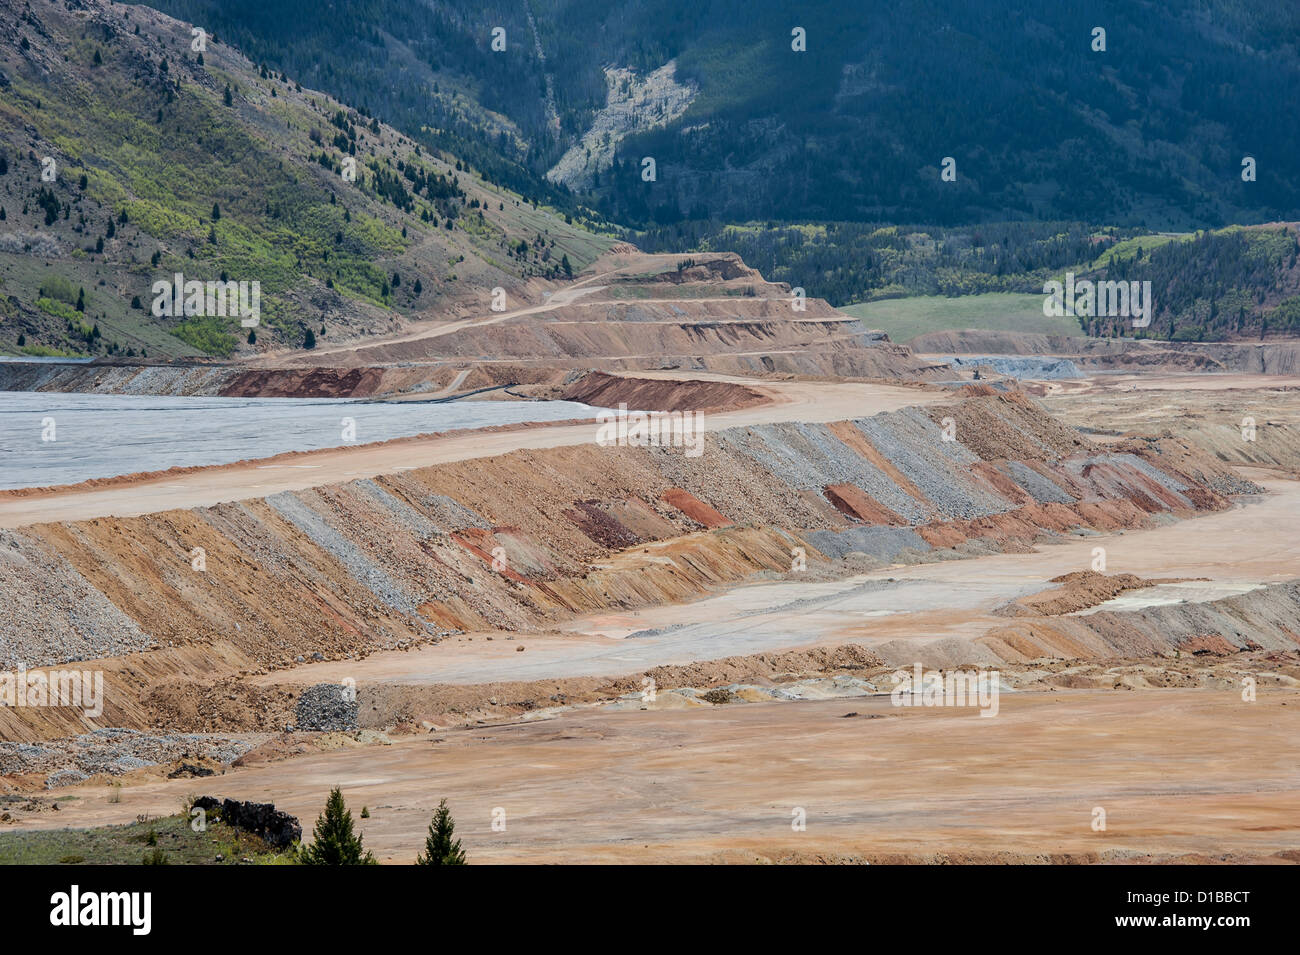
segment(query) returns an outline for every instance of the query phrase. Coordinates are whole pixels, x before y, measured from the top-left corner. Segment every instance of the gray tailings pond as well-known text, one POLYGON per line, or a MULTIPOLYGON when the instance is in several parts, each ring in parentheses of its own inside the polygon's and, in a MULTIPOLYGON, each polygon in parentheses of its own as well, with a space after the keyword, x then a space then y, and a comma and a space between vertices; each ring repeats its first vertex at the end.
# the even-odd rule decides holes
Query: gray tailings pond
POLYGON ((444 403, 362 402, 345 399, 313 399, 186 397, 0 392, 0 489, 69 484, 91 479, 179 467, 220 465, 292 451, 310 451, 430 433, 517 423, 593 418, 598 410, 580 403, 561 401, 468 401, 444 403), (346 418, 355 422, 353 434, 345 434, 346 418))

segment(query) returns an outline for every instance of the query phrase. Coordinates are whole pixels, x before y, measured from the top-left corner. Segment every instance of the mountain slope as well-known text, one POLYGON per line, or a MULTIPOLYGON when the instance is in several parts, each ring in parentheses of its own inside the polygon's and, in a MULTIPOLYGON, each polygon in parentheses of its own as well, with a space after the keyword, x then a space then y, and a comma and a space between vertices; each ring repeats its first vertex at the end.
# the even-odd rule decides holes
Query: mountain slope
POLYGON ((209 35, 200 45, 187 25, 144 7, 110 5, 99 0, 61 4, 0 0, 0 16, 16 26, 0 42, 0 350, 29 354, 146 354, 150 357, 250 353, 272 346, 298 347, 322 336, 333 343, 396 330, 410 318, 484 310, 495 286, 526 302, 586 265, 613 243, 483 180, 457 157, 432 153, 378 121, 252 62, 209 35), (251 337, 237 315, 154 315, 155 285, 178 274, 188 281, 261 283, 260 322, 251 337), (344 173, 355 160, 355 181, 344 173))
POLYGON ((1300 204, 1300 131, 1275 119, 1277 106, 1300 95, 1300 8, 1232 0, 1189 0, 1099 7, 1058 0, 903 1, 868 9, 822 0, 792 6, 777 0, 668 0, 529 0, 525 3, 472 0, 377 0, 329 6, 290 0, 155 0, 164 8, 231 33, 273 65, 311 70, 322 86, 374 105, 408 131, 426 127, 443 142, 472 140, 503 155, 511 176, 527 176, 540 192, 547 172, 585 191, 612 217, 627 225, 710 217, 726 221, 777 219, 965 223, 1023 217, 1181 229, 1295 217, 1300 204), (607 109, 672 61, 677 84, 693 91, 688 109, 656 130, 606 129, 607 109), (593 130, 612 144, 616 161, 590 186, 559 160, 593 130), (640 163, 648 155, 657 160, 657 181, 643 182, 640 163), (942 158, 956 159, 957 181, 939 180, 942 158), (1244 156, 1257 160, 1258 180, 1241 181, 1244 156), (806 31, 806 53, 790 49, 796 26, 806 31), (506 49, 491 50, 493 28, 505 30, 506 49), (1106 29, 1106 51, 1092 49, 1096 27, 1106 29))

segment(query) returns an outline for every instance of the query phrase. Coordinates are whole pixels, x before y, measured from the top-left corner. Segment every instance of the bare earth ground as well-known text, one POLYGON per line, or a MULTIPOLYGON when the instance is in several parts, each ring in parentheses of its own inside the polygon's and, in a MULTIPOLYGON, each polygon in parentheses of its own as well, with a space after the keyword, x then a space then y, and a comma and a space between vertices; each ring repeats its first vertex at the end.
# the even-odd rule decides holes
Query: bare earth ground
POLYGON ((548 722, 478 727, 241 769, 210 780, 157 781, 127 788, 113 805, 107 788, 78 787, 79 801, 31 820, 38 827, 99 825, 173 813, 186 792, 209 791, 235 798, 274 802, 311 825, 329 788, 340 784, 350 805, 369 807, 370 818, 358 821, 367 843, 386 861, 410 863, 440 798, 447 797, 473 862, 797 861, 907 858, 1042 860, 1069 854, 1083 861, 1150 861, 1186 855, 1261 859, 1300 845, 1300 773, 1293 745, 1300 728, 1300 691, 1275 691, 1248 705, 1233 691, 1170 690, 1142 692, 1078 691, 1002 695, 999 717, 983 719, 972 709, 899 709, 885 697, 822 702, 755 704, 697 711, 570 713, 548 722), (807 831, 791 830, 793 808, 807 810, 807 831), (1095 807, 1106 810, 1106 832, 1091 830, 1095 807), (506 831, 492 831, 493 809, 505 810, 506 831))
POLYGON ((1254 415, 1261 424, 1267 419, 1293 424, 1300 422, 1300 378, 1285 376, 1217 374, 1213 375, 1146 378, 1139 376, 1106 376, 1061 382, 1043 382, 1028 390, 1044 390, 1043 405, 1077 427, 1148 431, 1186 427, 1188 418, 1206 418, 1236 428, 1244 415, 1254 415))
POLYGON ((1272 391, 1300 387, 1300 376, 1225 373, 1223 374, 1175 375, 1128 374, 1100 375, 1081 379, 1050 382, 1067 394, 1089 394, 1142 391, 1207 392, 1246 389, 1272 391))
MULTIPOLYGON (((897 709, 886 696, 680 709, 575 709, 545 720, 477 725, 236 767, 213 779, 131 780, 114 803, 101 781, 68 788, 60 811, 23 818, 22 828, 101 825, 174 812, 187 792, 269 801, 299 817, 308 832, 330 786, 341 785, 354 814, 364 805, 371 816, 357 823, 384 861, 411 862, 439 799, 447 797, 473 862, 864 861, 1300 861, 1300 768, 1295 760, 1300 690, 1269 687, 1247 704, 1235 685, 1192 688, 1004 692, 997 718, 982 719, 975 708, 897 709), (807 811, 807 831, 790 828, 796 807, 807 811), (1092 828, 1096 808, 1107 813, 1104 833, 1092 828), (491 828, 496 809, 505 811, 505 831, 491 828)), ((410 653, 379 653, 361 661, 316 664, 256 678, 257 682, 461 683, 629 672, 656 663, 707 659, 774 648, 858 642, 875 650, 896 639, 918 648, 946 636, 977 636, 1001 621, 990 612, 1008 600, 1050 588, 1050 577, 1089 568, 1094 546, 1106 546, 1109 572, 1152 578, 1209 578, 1212 583, 1268 583, 1296 577, 1300 554, 1295 527, 1300 483, 1253 471, 1270 493, 1225 511, 1146 530, 1064 541, 1029 554, 1007 554, 887 569, 837 582, 774 581, 736 588, 691 604, 582 618, 559 633, 519 635, 517 643, 471 634, 410 653), (680 625, 690 629, 621 640, 629 632, 680 625)), ((2 502, 0 526, 205 504, 504 450, 592 440, 592 428, 567 438, 560 427, 426 442, 418 447, 320 451, 319 471, 258 471, 255 464, 180 477, 170 499, 152 484, 2 502)), ((930 395, 908 388, 763 381, 777 402, 714 417, 710 428, 763 420, 833 420, 924 402, 930 395)), ((1170 428, 1222 398, 1219 381, 1181 378, 1169 391, 1114 389, 1050 399, 1072 425, 1123 429, 1119 415, 1170 428)), ((1280 391, 1276 407, 1290 410, 1296 399, 1280 391)), ((1264 383, 1243 379, 1230 387, 1252 390, 1264 383)))

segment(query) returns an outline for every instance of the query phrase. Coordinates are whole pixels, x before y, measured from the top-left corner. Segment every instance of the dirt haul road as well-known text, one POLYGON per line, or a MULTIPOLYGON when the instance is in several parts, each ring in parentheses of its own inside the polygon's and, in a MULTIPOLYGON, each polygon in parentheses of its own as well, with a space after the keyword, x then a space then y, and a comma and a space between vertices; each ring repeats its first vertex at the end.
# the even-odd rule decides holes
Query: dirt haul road
POLYGON ((997 718, 981 718, 974 707, 894 708, 888 696, 820 702, 749 704, 684 711, 589 711, 526 724, 482 726, 232 770, 209 780, 157 780, 125 788, 82 786, 60 810, 24 820, 24 829, 128 823, 139 814, 171 815, 188 792, 275 803, 301 819, 307 837, 331 786, 340 785, 355 817, 367 805, 371 817, 357 820, 366 844, 384 861, 410 863, 440 798, 447 797, 471 862, 854 861, 1159 861, 1171 858, 1300 860, 1300 775, 1292 747, 1300 726, 1300 691, 1262 691, 1255 703, 1244 703, 1234 689, 1003 693, 997 718), (795 809, 806 812, 806 831, 792 830, 795 809), (1105 832, 1092 829, 1097 806, 1105 811, 1105 832), (505 831, 492 830, 494 814, 505 821, 505 831))
MULTIPOLYGON (((109 516, 125 517, 183 508, 202 507, 457 461, 499 455, 519 449, 538 449, 595 443, 598 430, 594 421, 589 424, 554 425, 499 431, 469 431, 427 438, 411 437, 384 443, 296 454, 286 459, 251 460, 179 474, 148 475, 131 481, 114 480, 106 487, 74 488, 16 496, 0 494, 0 528, 10 529, 37 523, 78 520, 109 516)), ((943 393, 922 388, 868 383, 772 382, 698 373, 638 373, 634 376, 737 382, 764 394, 770 401, 742 409, 701 415, 701 426, 708 431, 747 425, 782 422, 830 422, 932 403, 945 397, 943 393)))
MULTIPOLYGON (((417 326, 415 330, 398 335, 377 337, 369 341, 314 350, 310 358, 316 364, 325 356, 341 356, 382 345, 398 344, 445 336, 473 326, 491 325, 553 310, 573 303, 583 295, 600 291, 605 286, 590 286, 586 284, 597 276, 551 294, 545 302, 484 317, 417 326)), ((302 364, 301 350, 282 350, 270 359, 261 359, 249 364, 256 367, 278 367, 302 364)))
MULTIPOLYGON (((336 359, 355 358, 357 354, 369 349, 442 337, 473 327, 499 324, 581 303, 581 298, 604 291, 608 286, 595 282, 616 282, 629 273, 660 271, 675 267, 680 258, 675 255, 621 252, 604 256, 592 265, 593 273, 573 282, 550 290, 542 302, 462 320, 414 323, 408 330, 392 335, 379 335, 337 346, 315 348, 309 358, 311 364, 319 364, 324 356, 332 356, 336 359)), ((271 352, 250 362, 251 367, 282 367, 300 365, 305 360, 301 350, 284 348, 271 352)), ((734 297, 718 296, 714 297, 673 298, 663 300, 675 305, 714 301, 735 302, 734 297)))
POLYGON ((748 584, 694 602, 580 617, 549 633, 462 635, 416 651, 374 653, 366 659, 316 663, 251 678, 263 685, 358 681, 402 684, 477 683, 630 673, 656 666, 817 645, 862 644, 890 664, 961 665, 986 655, 970 642, 1009 621, 993 611, 1016 598, 1047 589, 1054 576, 1090 569, 1096 546, 1105 546, 1109 571, 1153 578, 1207 579, 1205 598, 1295 578, 1300 568, 1300 538, 1293 531, 1293 516, 1300 507, 1300 481, 1266 480, 1267 496, 1246 499, 1232 510, 1187 519, 1162 527, 1040 545, 1034 553, 1013 553, 890 568, 838 581, 812 582, 793 580, 748 584))

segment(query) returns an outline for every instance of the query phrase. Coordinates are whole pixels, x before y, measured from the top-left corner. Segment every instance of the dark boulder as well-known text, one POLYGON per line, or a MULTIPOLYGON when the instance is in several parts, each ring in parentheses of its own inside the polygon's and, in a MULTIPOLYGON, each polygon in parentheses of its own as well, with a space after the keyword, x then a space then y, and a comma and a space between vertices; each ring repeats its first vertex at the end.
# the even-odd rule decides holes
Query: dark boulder
POLYGON ((272 803, 261 804, 246 801, 241 802, 230 799, 219 800, 210 796, 202 796, 193 802, 193 807, 218 816, 226 824, 258 836, 271 848, 283 850, 302 838, 302 828, 297 819, 287 813, 276 810, 272 803))
POLYGON ((215 771, 210 768, 192 764, 185 762, 181 762, 179 766, 168 775, 168 779, 200 777, 209 777, 215 775, 215 771))

